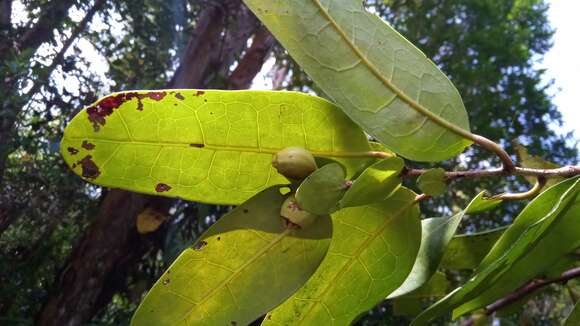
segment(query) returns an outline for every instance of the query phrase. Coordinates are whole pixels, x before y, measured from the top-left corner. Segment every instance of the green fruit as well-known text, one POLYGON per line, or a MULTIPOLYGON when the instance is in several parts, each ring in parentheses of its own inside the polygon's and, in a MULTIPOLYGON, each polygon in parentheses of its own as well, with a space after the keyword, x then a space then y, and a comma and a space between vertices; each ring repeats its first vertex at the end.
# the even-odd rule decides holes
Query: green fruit
POLYGON ((279 173, 290 179, 299 180, 303 179, 317 169, 317 165, 313 156, 310 152, 303 148, 299 147, 288 147, 276 153, 272 161, 272 165, 276 168, 279 173))
POLYGON ((300 228, 304 228, 308 226, 314 222, 317 217, 318 216, 307 211, 301 209, 298 204, 294 195, 290 195, 284 202, 281 208, 280 215, 285 218, 290 222, 295 225, 299 226, 300 228))

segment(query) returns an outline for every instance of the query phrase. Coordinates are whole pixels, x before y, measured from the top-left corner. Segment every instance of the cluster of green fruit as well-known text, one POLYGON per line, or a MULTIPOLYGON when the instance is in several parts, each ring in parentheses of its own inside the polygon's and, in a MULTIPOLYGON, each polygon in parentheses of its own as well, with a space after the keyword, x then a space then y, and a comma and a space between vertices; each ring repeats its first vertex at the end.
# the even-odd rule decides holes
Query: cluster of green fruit
MULTIPOLYGON (((317 169, 317 165, 313 155, 305 149, 300 147, 289 147, 277 152, 272 161, 272 165, 276 168, 278 172, 292 181, 300 182, 317 169)), ((288 196, 282 205, 280 214, 288 223, 288 225, 300 228, 306 227, 316 220, 317 215, 307 211, 301 208, 298 203, 295 196, 294 189, 288 196)))

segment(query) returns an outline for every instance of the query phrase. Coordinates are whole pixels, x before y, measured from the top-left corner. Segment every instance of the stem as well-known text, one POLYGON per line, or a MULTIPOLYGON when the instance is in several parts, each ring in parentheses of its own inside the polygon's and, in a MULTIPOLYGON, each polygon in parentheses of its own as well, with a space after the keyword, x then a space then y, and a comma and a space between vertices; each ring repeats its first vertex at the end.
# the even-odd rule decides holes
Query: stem
POLYGON ((537 181, 531 189, 525 192, 517 193, 504 193, 492 196, 490 199, 495 200, 495 199, 512 201, 529 199, 534 197, 539 194, 541 190, 546 183, 546 179, 543 177, 538 177, 537 181))
POLYGON ((502 298, 487 306, 485 309, 487 315, 490 315, 504 307, 516 301, 541 288, 554 283, 564 283, 569 280, 580 276, 580 267, 576 267, 566 271, 562 273, 560 277, 551 280, 541 279, 536 279, 532 280, 527 284, 502 298))
MULTIPOLYGON (((451 171, 445 172, 445 177, 449 180, 461 178, 478 178, 482 177, 505 176, 511 175, 524 176, 531 176, 548 178, 561 177, 570 177, 580 175, 580 166, 566 166, 561 168, 549 169, 539 169, 516 167, 511 171, 507 171, 503 168, 495 168, 484 170, 451 171)), ((407 169, 405 176, 415 177, 419 176, 427 171, 427 169, 407 169)))

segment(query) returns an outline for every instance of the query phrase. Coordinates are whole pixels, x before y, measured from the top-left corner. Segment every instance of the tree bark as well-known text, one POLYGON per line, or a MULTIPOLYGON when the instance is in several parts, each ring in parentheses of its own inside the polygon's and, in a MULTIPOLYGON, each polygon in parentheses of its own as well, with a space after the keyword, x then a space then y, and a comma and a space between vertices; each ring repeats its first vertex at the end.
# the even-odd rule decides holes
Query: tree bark
POLYGON ((252 44, 233 72, 228 79, 228 89, 243 89, 250 88, 253 79, 246 78, 249 76, 254 76, 258 74, 272 47, 275 43, 275 39, 265 27, 261 27, 253 38, 252 44))
MULTIPOLYGON (((141 195, 121 190, 112 190, 106 195, 101 209, 95 220, 74 248, 54 287, 54 292, 48 299, 37 318, 38 325, 78 325, 89 320, 110 302, 112 295, 125 285, 127 274, 153 245, 148 236, 137 234, 136 221, 138 214, 148 207, 154 207, 158 212, 167 215, 173 201, 167 198, 141 195)), ((169 87, 182 88, 207 87, 209 78, 221 70, 227 72, 237 56, 245 47, 247 40, 255 31, 258 25, 256 19, 239 0, 225 2, 226 6, 211 6, 202 12, 181 63, 169 87), (229 17, 236 17, 231 23, 229 17), (228 26, 236 31, 228 31, 228 26), (231 16, 227 13, 236 14, 231 16)), ((244 84, 249 84, 259 70, 249 68, 246 76, 238 76, 239 80, 246 80, 244 84)), ((260 62, 247 62, 255 66, 263 63, 263 57, 254 58, 260 62)))

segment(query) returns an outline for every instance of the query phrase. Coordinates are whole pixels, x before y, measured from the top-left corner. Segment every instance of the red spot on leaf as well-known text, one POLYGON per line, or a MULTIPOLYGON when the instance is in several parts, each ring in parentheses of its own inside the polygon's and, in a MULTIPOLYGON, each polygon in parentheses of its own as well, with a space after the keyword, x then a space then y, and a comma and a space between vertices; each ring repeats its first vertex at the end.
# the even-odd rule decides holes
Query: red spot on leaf
POLYGON ((100 174, 100 171, 98 167, 92 159, 92 155, 87 155, 82 159, 77 162, 77 164, 81 165, 82 171, 82 176, 89 179, 93 179, 97 178, 100 174))
POLYGON ((185 100, 185 98, 181 93, 177 92, 174 96, 179 100, 185 100))
POLYGON ((68 147, 67 150, 71 155, 75 155, 78 154, 79 150, 73 147, 68 147))
POLYGON ((166 184, 162 183, 158 183, 155 188, 155 191, 158 192, 164 192, 169 191, 172 187, 166 184))
POLYGON ((199 90, 193 95, 196 96, 200 96, 205 94, 205 91, 201 91, 199 90))
POLYGON ((81 145, 84 149, 88 150, 92 150, 94 149, 96 145, 89 142, 85 140, 84 140, 81 145))
POLYGON ((137 110, 143 110, 143 106, 142 99, 147 98, 157 101, 162 100, 168 93, 164 91, 160 91, 158 92, 149 92, 144 94, 140 94, 136 92, 131 92, 114 95, 109 96, 103 99, 93 106, 87 109, 88 119, 93 125, 95 132, 99 131, 100 127, 105 125, 107 116, 111 115, 115 109, 119 108, 122 104, 133 99, 137 99, 137 110))

